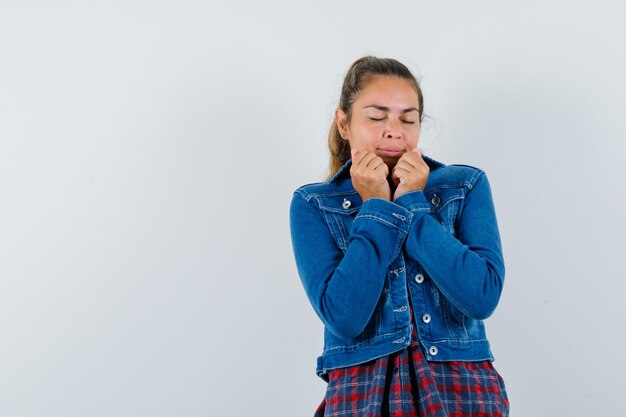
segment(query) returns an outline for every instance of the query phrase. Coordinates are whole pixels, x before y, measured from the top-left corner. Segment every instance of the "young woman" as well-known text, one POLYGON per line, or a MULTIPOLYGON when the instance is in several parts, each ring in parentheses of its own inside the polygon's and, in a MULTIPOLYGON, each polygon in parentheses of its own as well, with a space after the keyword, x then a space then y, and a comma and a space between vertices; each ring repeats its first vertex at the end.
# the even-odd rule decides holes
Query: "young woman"
POLYGON ((455 164, 446 165, 420 153, 418 143, 424 106, 421 88, 409 69, 398 61, 367 56, 356 60, 347 71, 329 137, 330 175, 325 182, 303 185, 294 192, 290 209, 291 236, 298 273, 311 304, 324 325, 324 348, 317 360, 316 374, 328 383, 326 393, 314 416, 508 416, 509 404, 503 380, 492 364, 493 359, 483 322, 496 308, 502 289, 505 271, 498 227, 489 183, 485 172, 474 166, 455 164))

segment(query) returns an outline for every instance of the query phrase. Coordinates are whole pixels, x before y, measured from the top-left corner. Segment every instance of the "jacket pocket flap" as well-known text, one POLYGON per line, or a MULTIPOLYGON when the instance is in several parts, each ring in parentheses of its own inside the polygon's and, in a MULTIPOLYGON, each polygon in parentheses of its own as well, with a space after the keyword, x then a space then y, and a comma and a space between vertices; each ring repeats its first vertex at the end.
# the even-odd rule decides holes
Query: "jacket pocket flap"
POLYGON ((442 188, 430 190, 425 190, 424 195, 429 204, 431 212, 435 211, 439 211, 449 203, 456 200, 464 198, 464 192, 462 187, 454 188, 442 188))
POLYGON ((325 211, 341 214, 350 215, 359 211, 362 205, 362 201, 358 193, 348 193, 350 194, 341 193, 341 194, 319 197, 320 208, 325 211))

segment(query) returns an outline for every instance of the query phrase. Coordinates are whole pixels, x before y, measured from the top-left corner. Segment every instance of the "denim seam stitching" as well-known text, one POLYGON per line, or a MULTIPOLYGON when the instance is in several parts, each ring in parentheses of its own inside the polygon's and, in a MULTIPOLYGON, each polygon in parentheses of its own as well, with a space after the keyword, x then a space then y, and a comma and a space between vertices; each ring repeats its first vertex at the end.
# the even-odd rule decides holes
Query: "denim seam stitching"
POLYGON ((382 218, 375 215, 361 214, 359 214, 355 219, 355 221, 361 218, 372 219, 378 221, 382 223, 390 226, 404 233, 406 233, 406 229, 405 231, 404 228, 398 226, 382 218))
MULTIPOLYGON (((323 351, 326 352, 333 350, 342 349, 347 349, 352 348, 356 346, 358 346, 362 343, 357 343, 357 344, 341 346, 331 347, 323 351)), ((392 335, 400 332, 402 330, 398 331, 397 331, 380 334, 375 336, 377 338, 381 338, 384 336, 392 335)))

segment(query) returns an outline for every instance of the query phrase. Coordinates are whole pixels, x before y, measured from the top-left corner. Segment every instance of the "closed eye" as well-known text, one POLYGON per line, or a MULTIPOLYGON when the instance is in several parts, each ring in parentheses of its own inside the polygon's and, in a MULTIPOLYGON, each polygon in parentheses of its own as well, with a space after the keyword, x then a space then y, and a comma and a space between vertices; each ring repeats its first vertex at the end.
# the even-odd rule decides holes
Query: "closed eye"
MULTIPOLYGON (((376 118, 369 118, 372 120, 377 121, 381 121, 385 119, 383 118, 378 119, 376 118)), ((405 123, 409 124, 413 124, 416 122, 406 121, 402 121, 405 123)))

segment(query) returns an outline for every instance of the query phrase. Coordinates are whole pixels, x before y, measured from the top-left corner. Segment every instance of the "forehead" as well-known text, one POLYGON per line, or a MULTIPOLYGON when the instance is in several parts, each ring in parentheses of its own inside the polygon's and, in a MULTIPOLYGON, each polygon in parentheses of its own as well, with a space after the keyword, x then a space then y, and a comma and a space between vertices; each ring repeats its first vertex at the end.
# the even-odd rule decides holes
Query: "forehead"
POLYGON ((370 78, 363 87, 355 103, 358 101, 361 106, 376 105, 380 105, 390 107, 400 107, 404 108, 413 106, 418 108, 419 102, 416 90, 412 82, 405 79, 393 76, 379 76, 378 75, 370 78))

